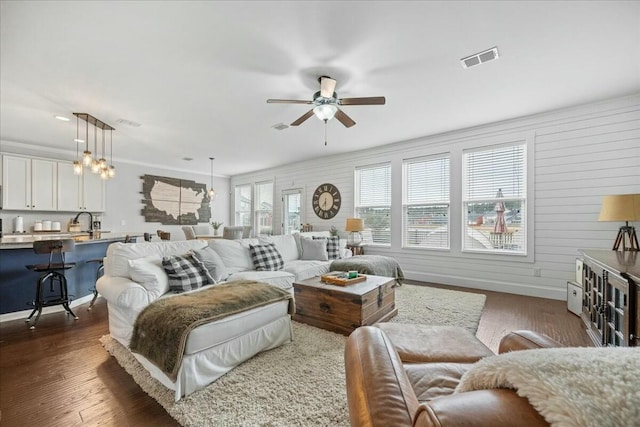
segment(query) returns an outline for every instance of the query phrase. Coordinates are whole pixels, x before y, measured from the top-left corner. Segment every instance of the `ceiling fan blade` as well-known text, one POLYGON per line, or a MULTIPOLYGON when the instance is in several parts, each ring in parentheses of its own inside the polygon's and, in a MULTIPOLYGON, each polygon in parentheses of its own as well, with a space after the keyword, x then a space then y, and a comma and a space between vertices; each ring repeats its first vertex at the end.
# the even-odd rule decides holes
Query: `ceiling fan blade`
POLYGON ((338 100, 339 105, 383 105, 387 102, 384 96, 380 96, 378 97, 372 97, 350 98, 343 98, 338 100))
POLYGON ((313 110, 314 109, 310 110, 306 113, 293 122, 292 122, 290 126, 297 126, 301 124, 309 118, 314 114, 313 110))
POLYGON ((267 99, 266 103, 282 103, 301 104, 310 104, 314 103, 312 101, 300 100, 279 99, 278 99, 267 99))
POLYGON ((321 96, 327 98, 331 98, 333 95, 336 85, 336 80, 330 78, 325 76, 324 76, 320 78, 321 91, 320 89, 321 96))
POLYGON ((345 127, 349 128, 355 125, 357 123, 354 121, 345 113, 341 110, 339 108, 336 112, 334 117, 342 123, 345 127))

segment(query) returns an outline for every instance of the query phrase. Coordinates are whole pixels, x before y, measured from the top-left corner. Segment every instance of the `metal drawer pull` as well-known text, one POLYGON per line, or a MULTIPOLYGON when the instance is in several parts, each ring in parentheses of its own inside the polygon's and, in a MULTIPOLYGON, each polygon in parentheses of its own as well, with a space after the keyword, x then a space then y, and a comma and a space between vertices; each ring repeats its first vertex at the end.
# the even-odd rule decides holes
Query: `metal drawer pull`
POLYGON ((320 308, 322 312, 326 313, 330 311, 330 305, 325 302, 321 302, 320 304, 320 308))

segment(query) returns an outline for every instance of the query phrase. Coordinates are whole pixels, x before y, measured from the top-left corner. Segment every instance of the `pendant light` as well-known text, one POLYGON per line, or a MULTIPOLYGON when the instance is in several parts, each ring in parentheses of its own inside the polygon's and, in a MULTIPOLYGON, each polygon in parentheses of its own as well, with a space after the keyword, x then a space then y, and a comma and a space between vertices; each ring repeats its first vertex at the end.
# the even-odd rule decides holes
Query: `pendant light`
POLYGON ((116 172, 115 173, 115 168, 113 165, 113 141, 112 136, 113 132, 113 128, 111 128, 110 131, 110 164, 108 168, 108 174, 109 178, 113 178, 115 176, 116 172))
POLYGON ((94 155, 92 159, 91 166, 91 171, 96 174, 100 172, 99 162, 97 158, 98 153, 97 146, 97 126, 94 122, 94 155))
POLYGON ((101 171, 107 169, 107 162, 105 158, 105 143, 104 128, 102 128, 102 152, 101 150, 102 155, 100 159, 98 160, 99 166, 101 171))
MULTIPOLYGON (((78 147, 76 147, 76 160, 73 164, 74 174, 78 175, 83 173, 85 167, 90 168, 93 173, 99 174, 102 179, 107 180, 115 176, 115 167, 113 164, 113 132, 114 128, 91 115, 86 113, 73 113, 77 118, 77 120, 81 119, 86 122, 85 135, 85 149, 83 152, 81 161, 78 157, 78 147), (94 125, 94 154, 89 149, 89 124, 94 125), (110 130, 110 165, 106 159, 106 138, 105 131, 110 130), (102 149, 100 158, 98 158, 97 129, 101 128, 102 145, 102 149)), ((77 136, 79 136, 79 125, 77 121, 77 136)), ((82 140, 76 138, 76 142, 82 142, 82 140)))
POLYGON ((92 163, 92 154, 90 150, 89 152, 89 146, 88 129, 89 123, 87 119, 86 124, 85 146, 85 149, 83 153, 83 165, 86 167, 90 167, 92 163))
POLYGON ((214 157, 210 157, 211 166, 210 177, 210 188, 208 191, 208 193, 210 201, 213 201, 215 197, 216 193, 216 191, 213 185, 213 181, 214 177, 213 172, 213 163, 215 158, 214 157))
POLYGON ((76 148, 76 157, 73 163, 73 171, 74 175, 81 175, 83 171, 83 167, 82 163, 79 159, 78 154, 79 156, 79 152, 78 145, 80 140, 79 137, 79 117, 76 116, 77 120, 76 139, 75 138, 76 148))

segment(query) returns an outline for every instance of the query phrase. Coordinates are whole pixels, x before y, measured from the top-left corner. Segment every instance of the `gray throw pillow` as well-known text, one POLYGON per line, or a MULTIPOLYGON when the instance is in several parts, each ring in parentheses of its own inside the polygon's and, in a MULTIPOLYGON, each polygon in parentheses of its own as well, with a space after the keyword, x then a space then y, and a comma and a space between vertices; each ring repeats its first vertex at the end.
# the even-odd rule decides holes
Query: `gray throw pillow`
POLYGON ((323 240, 323 239, 327 241, 327 247, 328 259, 340 259, 341 257, 340 244, 340 240, 338 236, 322 237, 317 236, 313 236, 313 240, 323 240))
POLYGON ((204 248, 192 250, 191 252, 195 258, 202 262, 216 283, 226 280, 229 276, 225 265, 220 256, 209 246, 205 246, 204 248))
POLYGON ((300 238, 302 250, 302 260, 317 260, 326 261, 328 260, 327 245, 327 239, 315 240, 304 237, 300 238))

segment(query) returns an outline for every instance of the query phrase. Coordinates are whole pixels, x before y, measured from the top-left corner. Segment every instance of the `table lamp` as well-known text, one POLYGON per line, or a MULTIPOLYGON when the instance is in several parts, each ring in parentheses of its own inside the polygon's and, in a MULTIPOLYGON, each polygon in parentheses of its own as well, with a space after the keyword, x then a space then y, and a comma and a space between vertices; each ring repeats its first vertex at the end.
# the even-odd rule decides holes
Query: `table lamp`
POLYGON ((361 233, 364 229, 364 220, 361 218, 347 218, 346 222, 345 231, 349 232, 347 240, 348 245, 355 246, 359 246, 362 242, 362 235, 361 233))
POLYGON ((610 195, 604 197, 601 210, 598 221, 624 221, 625 225, 620 227, 612 249, 617 251, 622 243, 622 251, 638 251, 639 247, 636 232, 634 227, 629 225, 629 221, 640 221, 640 194, 624 194, 622 195, 610 195), (627 237, 629 241, 629 246, 627 249, 627 237))

